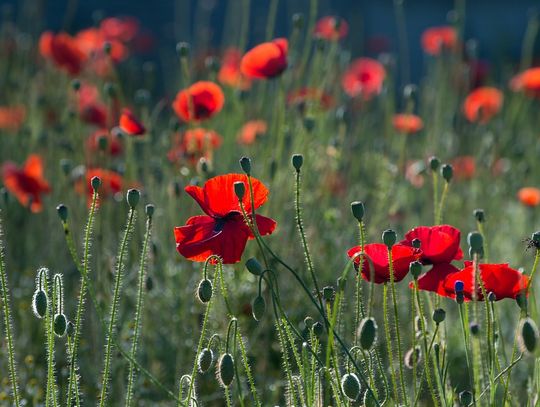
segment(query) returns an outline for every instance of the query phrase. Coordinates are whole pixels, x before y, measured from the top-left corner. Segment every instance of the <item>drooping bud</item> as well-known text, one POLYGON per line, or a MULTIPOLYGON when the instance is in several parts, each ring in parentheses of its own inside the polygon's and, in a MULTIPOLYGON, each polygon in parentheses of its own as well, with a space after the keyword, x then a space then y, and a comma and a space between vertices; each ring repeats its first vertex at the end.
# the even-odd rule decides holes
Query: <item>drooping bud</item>
POLYGON ((75 325, 70 321, 68 321, 66 329, 66 334, 70 337, 72 337, 74 333, 75 329, 75 325))
POLYGON ((63 204, 59 204, 56 208, 58 215, 62 222, 64 223, 67 221, 68 215, 68 207, 63 204))
POLYGON ((365 213, 365 208, 363 202, 359 201, 355 201, 351 203, 351 209, 354 217, 360 222, 362 221, 365 213))
POLYGON ((360 394, 360 383, 358 377, 353 373, 347 373, 342 377, 341 382, 341 386, 342 390, 345 395, 349 400, 353 401, 357 400, 360 394))
POLYGON ((48 297, 45 291, 41 289, 37 289, 34 293, 32 300, 32 308, 34 315, 38 318, 43 318, 46 314, 48 306, 48 297))
POLYGON ((127 201, 130 207, 133 209, 136 207, 139 202, 140 198, 140 194, 139 190, 135 189, 129 189, 127 192, 127 201))
POLYGON ((321 337, 324 331, 324 327, 322 323, 317 321, 312 326, 313 333, 318 337, 321 337))
POLYGON ((367 350, 371 349, 376 340, 377 334, 377 330, 378 328, 375 320, 371 317, 367 318, 364 318, 361 322, 359 326, 359 335, 360 345, 362 349, 367 350))
POLYGON ((383 232, 382 237, 383 243, 390 249, 396 243, 397 237, 396 232, 390 229, 388 229, 383 232))
POLYGON ((536 323, 529 317, 523 319, 520 325, 519 330, 519 345, 523 352, 527 352, 528 354, 532 354, 536 351, 539 338, 539 332, 536 323))
POLYGON ((240 181, 236 181, 235 183, 234 181, 234 188, 235 194, 239 201, 242 201, 245 195, 245 190, 246 190, 244 182, 240 181))
POLYGON ((62 314, 56 314, 54 318, 53 325, 55 335, 59 337, 63 337, 65 335, 67 327, 67 319, 64 314, 60 313, 62 314))
POLYGON ((432 316, 433 320, 436 324, 440 324, 441 323, 445 320, 446 314, 445 310, 441 308, 436 308, 438 309, 435 309, 432 316))
POLYGON ((250 158, 243 156, 239 161, 240 165, 242 169, 245 173, 246 175, 250 175, 251 173, 251 162, 250 158))
POLYGON ((448 164, 444 164, 441 169, 441 174, 442 176, 448 184, 450 182, 453 176, 453 169, 452 165, 448 164))
POLYGON ((252 274, 256 276, 260 276, 263 272, 264 270, 262 266, 256 258, 251 258, 246 261, 245 265, 248 271, 252 274))
POLYGON ((197 293, 197 298, 203 303, 208 303, 212 297, 213 292, 213 288, 212 284, 210 280, 206 278, 205 278, 200 281, 200 282, 198 286, 197 293))
POLYGON ((233 381, 235 368, 234 367, 234 360, 231 354, 225 353, 220 357, 217 368, 217 375, 219 383, 223 388, 229 387, 233 381))
POLYGON ((265 300, 262 296, 258 295, 253 301, 252 306, 252 314, 253 318, 257 321, 260 321, 264 315, 266 308, 266 304, 265 300))
POLYGON ((197 359, 197 363, 198 369, 200 373, 206 373, 211 367, 213 363, 214 357, 213 352, 211 349, 207 348, 203 348, 199 354, 197 359))
POLYGON ((294 154, 292 157, 292 164, 296 171, 299 172, 303 164, 303 155, 299 154, 294 154))
POLYGON ((459 393, 459 398, 461 405, 465 406, 469 406, 472 404, 473 400, 473 396, 471 392, 467 390, 466 390, 459 393))

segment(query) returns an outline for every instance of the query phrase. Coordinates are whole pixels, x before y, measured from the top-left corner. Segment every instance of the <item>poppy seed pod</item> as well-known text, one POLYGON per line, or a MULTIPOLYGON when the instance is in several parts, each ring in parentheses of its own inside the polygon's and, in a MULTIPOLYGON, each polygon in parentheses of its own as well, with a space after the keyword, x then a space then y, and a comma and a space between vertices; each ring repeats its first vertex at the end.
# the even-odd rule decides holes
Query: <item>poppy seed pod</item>
POLYGON ((135 189, 129 189, 127 192, 127 201, 130 207, 133 209, 136 207, 139 202, 140 198, 140 194, 139 190, 135 189))
POLYGON ((246 175, 250 175, 251 171, 251 162, 250 158, 243 156, 239 161, 240 165, 242 169, 245 173, 246 175))
POLYGON ((421 352, 420 347, 416 346, 417 347, 411 348, 406 352, 406 353, 404 357, 404 362, 406 367, 410 369, 414 369, 412 368, 419 363, 421 359, 421 352))
POLYGON ((362 221, 365 213, 365 208, 363 202, 359 201, 355 201, 351 203, 351 209, 354 217, 360 222, 362 221))
POLYGON ((459 393, 459 397, 460 403, 464 406, 469 406, 472 404, 473 400, 473 396, 471 392, 467 390, 466 390, 459 393))
POLYGON ((480 254, 483 248, 483 239, 482 235, 478 232, 474 231, 469 233, 467 239, 469 245, 472 252, 473 253, 480 254))
POLYGON ((532 238, 530 239, 538 246, 536 247, 540 246, 540 231, 536 231, 536 232, 532 234, 532 238))
POLYGON ((64 314, 59 313, 61 314, 56 314, 54 318, 53 327, 55 335, 59 337, 63 337, 65 335, 67 328, 67 319, 64 314))
POLYGON ((240 201, 242 201, 245 195, 245 185, 242 181, 238 181, 234 183, 234 188, 235 194, 239 200, 240 201))
POLYGON ((198 286, 197 293, 197 297, 202 303, 206 303, 210 301, 211 298, 213 293, 213 289, 211 281, 205 278, 201 280, 198 286))
POLYGON ((38 289, 34 293, 32 301, 32 308, 33 312, 37 318, 43 318, 46 314, 48 306, 48 297, 44 290, 38 289))
POLYGON ((537 327, 535 323, 531 318, 527 317, 528 318, 523 319, 520 326, 519 331, 520 334, 519 339, 520 348, 526 353, 533 354, 537 348, 537 344, 539 339, 539 332, 537 327))
POLYGON ((415 262, 411 262, 409 266, 409 270, 414 279, 417 280, 420 275, 422 272, 422 264, 418 261, 413 261, 415 262))
POLYGON ((145 212, 148 218, 152 218, 155 210, 155 206, 152 204, 147 204, 145 208, 145 212))
POLYGON ((389 249, 396 243, 397 237, 396 232, 390 229, 388 229, 383 232, 382 237, 383 242, 389 249))
POLYGON ((471 322, 469 326, 470 332, 471 334, 475 336, 479 334, 480 328, 479 324, 475 322, 471 322))
POLYGON ((361 322, 359 328, 359 333, 360 345, 362 349, 367 350, 371 349, 376 339, 377 333, 377 326, 376 322, 373 318, 369 317, 370 318, 364 318, 361 322))
POLYGON ((97 176, 93 176, 91 180, 91 185, 94 191, 97 192, 97 191, 101 185, 101 178, 97 176))
POLYGON ((299 154, 294 154, 292 157, 292 164, 296 171, 299 172, 303 164, 303 155, 299 154))
POLYGON ((448 164, 444 164, 441 169, 441 174, 442 176, 446 181, 448 183, 450 182, 453 176, 453 169, 452 165, 448 164))
POLYGON ((485 214, 483 209, 475 209, 473 212, 474 217, 476 218, 477 222, 481 223, 485 222, 485 214))
POLYGON ((197 363, 198 369, 200 373, 206 373, 211 367, 213 363, 214 355, 213 357, 213 352, 211 349, 207 348, 203 348, 199 354, 197 359, 197 363))
POLYGON ((188 43, 186 42, 178 42, 176 46, 176 51, 179 57, 183 58, 188 56, 189 55, 190 47, 188 43))
POLYGON ((429 164, 432 171, 434 172, 438 170, 440 166, 440 160, 436 157, 434 156, 429 159, 429 164))
POLYGON ((412 245, 412 247, 419 249, 421 245, 421 240, 418 238, 414 238, 416 239, 413 239, 411 243, 412 245))
POLYGON ((245 265, 248 271, 252 274, 256 276, 260 276, 263 272, 264 271, 262 266, 259 261, 255 258, 251 258, 246 261, 245 265))
POLYGON ((335 291, 334 287, 330 286, 327 286, 322 289, 323 298, 328 302, 334 300, 335 296, 335 291))
POLYGON ((252 306, 252 314, 253 318, 257 321, 260 321, 264 315, 266 308, 266 304, 265 300, 262 296, 258 295, 253 301, 252 306))
POLYGON ((63 223, 64 223, 67 221, 68 215, 68 207, 63 204, 59 204, 56 208, 58 215, 63 223))
POLYGON ((233 381, 235 368, 234 367, 234 360, 231 354, 225 353, 220 357, 217 368, 217 372, 218 380, 220 385, 225 388, 230 386, 233 381))
POLYGON ((347 373, 342 377, 341 382, 341 386, 342 390, 345 395, 349 400, 354 401, 359 397, 360 393, 360 383, 358 377, 353 373, 347 373))
POLYGON ((437 324, 439 324, 443 322, 445 320, 446 314, 445 310, 441 308, 438 308, 434 310, 432 317, 433 321, 437 324))

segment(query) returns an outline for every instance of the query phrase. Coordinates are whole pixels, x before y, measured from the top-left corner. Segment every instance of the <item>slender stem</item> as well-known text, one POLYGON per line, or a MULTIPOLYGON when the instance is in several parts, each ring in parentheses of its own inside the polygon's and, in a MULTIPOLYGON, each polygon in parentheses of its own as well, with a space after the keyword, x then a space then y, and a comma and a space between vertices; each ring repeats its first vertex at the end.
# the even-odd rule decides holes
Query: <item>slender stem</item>
POLYGON ((398 384, 395 370, 394 365, 394 359, 390 327, 388 307, 388 284, 384 284, 383 293, 383 303, 384 325, 386 338, 386 342, 389 362, 391 375, 391 378, 394 396, 394 402, 399 405, 399 397, 398 384))
POLYGON ((270 41, 274 35, 274 31, 279 0, 271 0, 270 6, 268 10, 268 17, 266 29, 266 41, 270 41))
MULTIPOLYGON (((57 396, 55 378, 54 351, 55 336, 54 333, 54 312, 56 305, 56 297, 55 288, 53 285, 53 289, 50 306, 47 310, 45 322, 47 342, 47 380, 46 403, 47 407, 52 400, 52 407, 57 407, 57 396)), ((49 294, 48 283, 48 277, 43 278, 43 284, 45 292, 49 294)))
POLYGON ((437 224, 438 214, 438 173, 437 171, 432 171, 433 194, 433 202, 434 216, 434 220, 435 224, 437 224))
POLYGON ((442 224, 443 220, 443 215, 444 207, 449 188, 449 183, 445 182, 441 198, 439 204, 438 210, 436 218, 436 224, 442 224))

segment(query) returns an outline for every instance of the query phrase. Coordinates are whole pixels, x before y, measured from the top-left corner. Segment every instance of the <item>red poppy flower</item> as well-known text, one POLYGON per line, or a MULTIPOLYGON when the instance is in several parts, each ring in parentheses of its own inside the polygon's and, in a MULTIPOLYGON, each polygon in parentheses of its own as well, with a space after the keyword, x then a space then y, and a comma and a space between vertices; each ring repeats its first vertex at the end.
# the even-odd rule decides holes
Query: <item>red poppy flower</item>
POLYGON ((101 32, 107 40, 117 40, 126 43, 134 39, 139 30, 139 23, 135 17, 110 17, 102 20, 99 27, 101 32))
POLYGON ((420 248, 422 252, 421 261, 426 264, 432 264, 449 263, 454 260, 462 260, 463 254, 460 248, 460 230, 450 225, 438 225, 436 226, 419 226, 412 229, 406 233, 405 238, 400 244, 411 246, 414 239, 419 239, 421 243, 420 248))
POLYGON ((172 105, 173 109, 179 118, 187 122, 204 120, 209 118, 220 112, 224 104, 224 95, 220 87, 215 83, 207 81, 199 81, 189 87, 189 88, 179 91, 172 105))
POLYGON ((50 32, 46 32, 41 35, 39 46, 42 56, 53 61, 57 66, 72 75, 76 75, 80 73, 86 60, 86 56, 79 47, 75 39, 66 33, 53 34, 50 32))
POLYGON ((26 110, 24 106, 0 106, 0 129, 4 130, 15 131, 19 130, 23 123, 26 117, 26 110))
POLYGON ((92 178, 96 176, 101 179, 101 185, 99 189, 99 194, 101 198, 109 197, 121 192, 124 182, 122 176, 116 172, 100 168, 87 169, 84 179, 84 182, 79 182, 76 186, 76 190, 80 193, 86 193, 88 206, 90 205, 92 200, 93 190, 91 183, 92 178))
POLYGON ((309 88, 305 87, 291 92, 287 95, 287 103, 291 105, 302 106, 311 101, 315 102, 320 105, 324 109, 328 109, 332 107, 335 102, 333 97, 329 94, 317 88, 309 88))
POLYGON ((358 58, 352 62, 342 77, 342 86, 345 92, 351 97, 361 96, 364 100, 368 100, 381 92, 383 83, 386 76, 385 69, 381 63, 371 58, 358 58))
POLYGON ((119 127, 124 133, 128 135, 134 136, 145 135, 146 129, 143 124, 139 121, 131 111, 130 109, 124 108, 120 117, 119 123, 119 127))
POLYGON ((524 187, 519 190, 517 195, 519 200, 523 205, 531 207, 535 207, 540 205, 540 189, 535 187, 524 187))
POLYGON ((284 38, 280 38, 260 44, 251 49, 242 57, 240 65, 240 70, 246 77, 256 79, 267 79, 277 77, 287 68, 288 62, 287 58, 288 54, 288 41, 284 38))
POLYGON ((79 112, 82 121, 92 124, 102 128, 107 127, 108 117, 107 106, 100 101, 98 88, 93 85, 83 82, 77 93, 78 101, 77 99, 79 112))
POLYGON ((472 91, 465 99, 463 107, 463 111, 466 118, 471 122, 477 122, 484 124, 490 121, 492 117, 496 115, 501 109, 503 102, 503 96, 502 92, 495 88, 491 87, 481 87, 472 91))
POLYGON ((533 67, 535 68, 530 68, 519 74, 514 77, 510 82, 510 88, 514 91, 524 91, 528 95, 534 97, 540 97, 540 67, 533 67))
MULTIPOLYGON (((185 226, 178 227, 174 229, 177 251, 189 260, 203 262, 211 255, 219 255, 222 259, 223 263, 228 264, 236 263, 240 260, 248 239, 253 239, 254 235, 244 221, 240 210, 240 206, 234 190, 234 182, 245 182, 247 191, 247 176, 242 174, 226 174, 209 179, 202 188, 197 186, 189 186, 185 189, 197 202, 206 215, 195 216, 188 219, 185 226)), ((251 178, 253 189, 255 210, 266 202, 269 191, 259 180, 251 178)), ((256 222, 261 235, 267 235, 272 233, 277 225, 273 219, 256 214, 256 222)), ((250 194, 246 193, 242 203, 247 213, 251 215, 251 203, 250 194)))
POLYGON ((238 134, 237 139, 240 144, 249 145, 253 144, 258 136, 264 135, 267 131, 267 123, 263 120, 252 120, 245 123, 240 130, 238 134))
MULTIPOLYGON (((448 263, 443 263, 439 264, 434 264, 432 268, 418 279, 418 289, 427 291, 434 292, 441 296, 452 298, 455 298, 455 292, 453 288, 449 292, 445 287, 445 282, 448 276, 452 274, 460 271, 458 268, 448 263)), ((410 281, 409 288, 414 288, 414 282, 410 281)))
POLYGON ((316 37, 325 39, 331 41, 335 41, 343 39, 348 33, 348 25, 346 21, 338 17, 331 16, 327 16, 320 19, 316 24, 314 30, 314 34, 316 37))
POLYGON ((426 29, 423 33, 421 39, 422 48, 427 54, 434 55, 439 55, 444 50, 454 50, 457 45, 457 33, 454 27, 448 26, 440 26, 426 29))
MULTIPOLYGON (((510 268, 508 264, 479 264, 480 276, 483 282, 486 293, 494 293, 497 301, 506 298, 511 298, 515 299, 517 295, 523 293, 528 286, 529 278, 517 270, 510 268)), ((472 262, 468 261, 465 264, 465 268, 458 272, 449 274, 444 281, 444 288, 448 294, 455 290, 455 282, 462 281, 464 285, 463 293, 465 298, 469 300, 473 300, 474 286, 474 268, 472 262)), ((476 296, 477 300, 483 300, 483 294, 480 286, 478 286, 476 296)))
POLYGON ((94 63, 97 61, 104 62, 104 60, 111 59, 117 63, 127 58, 128 54, 128 51, 125 45, 119 40, 112 38, 107 38, 101 30, 97 28, 90 28, 79 31, 75 36, 75 40, 79 48, 83 51, 85 55, 92 58, 94 63), (109 49, 110 47, 107 58, 104 52, 104 47, 107 42, 109 49))
POLYGON ((454 178, 457 180, 470 180, 475 176, 476 172, 476 164, 475 157, 471 156, 459 156, 454 158, 451 162, 453 169, 454 178))
POLYGON ((168 159, 173 162, 183 159, 187 159, 191 165, 195 165, 199 160, 201 158, 211 159, 212 153, 215 149, 219 148, 222 143, 222 139, 218 133, 212 130, 201 128, 194 128, 187 131, 178 137, 175 141, 174 145, 168 153, 168 159))
POLYGON ((89 151, 94 152, 100 151, 99 150, 100 139, 105 139, 106 145, 106 151, 109 155, 113 156, 117 156, 121 154, 123 149, 119 137, 115 134, 110 132, 106 129, 99 129, 91 134, 88 138, 86 142, 86 146, 89 151))
MULTIPOLYGON (((364 245, 364 259, 361 272, 363 278, 367 281, 371 281, 371 273, 373 273, 375 283, 379 284, 389 282, 390 278, 388 252, 388 248, 383 242, 364 245)), ((408 274, 410 262, 417 261, 421 254, 420 251, 411 247, 400 244, 395 244, 392 248, 392 252, 394 275, 394 281, 399 282, 408 274)), ((357 271, 360 265, 361 255, 361 247, 357 246, 349 249, 348 254, 349 258, 354 259, 354 265, 357 271)))
POLYGON ((40 53, 43 58, 47 59, 51 59, 52 57, 52 48, 51 50, 52 44, 52 40, 54 36, 54 33, 50 31, 44 31, 40 36, 38 44, 38 48, 40 53))
POLYGON ((19 168, 13 162, 7 162, 2 166, 3 183, 7 190, 13 194, 22 205, 26 207, 30 204, 30 210, 35 213, 41 211, 43 206, 41 198, 42 194, 48 193, 52 190, 43 175, 43 163, 40 155, 30 155, 27 159, 23 167, 19 168))
POLYGON ((223 84, 229 86, 243 90, 249 89, 251 85, 251 80, 243 75, 240 69, 240 64, 242 57, 241 52, 235 48, 230 48, 225 51, 223 56, 220 69, 218 73, 218 81, 223 84))
POLYGON ((400 133, 407 134, 411 134, 415 133, 419 131, 423 128, 423 122, 420 117, 413 114, 407 114, 403 113, 394 115, 392 122, 395 130, 400 133))

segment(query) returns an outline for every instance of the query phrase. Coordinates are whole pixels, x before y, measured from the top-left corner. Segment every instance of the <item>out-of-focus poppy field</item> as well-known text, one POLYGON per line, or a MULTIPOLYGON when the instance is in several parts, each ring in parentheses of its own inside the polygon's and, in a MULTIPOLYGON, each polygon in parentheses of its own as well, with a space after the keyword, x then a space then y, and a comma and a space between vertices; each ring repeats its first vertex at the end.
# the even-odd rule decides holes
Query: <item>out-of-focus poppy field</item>
POLYGON ((372 2, 205 0, 140 5, 68 1, 63 5, 23 0, 0 4, 0 406, 318 406, 536 406, 540 389, 539 310, 535 295, 540 257, 540 10, 503 2, 445 2, 423 8, 414 0, 372 2), (498 23, 511 20, 505 32, 498 23))

